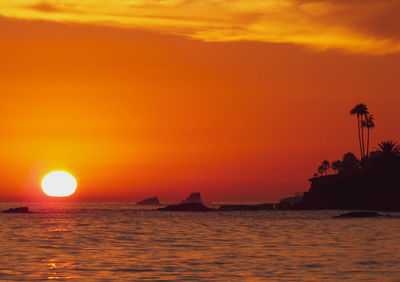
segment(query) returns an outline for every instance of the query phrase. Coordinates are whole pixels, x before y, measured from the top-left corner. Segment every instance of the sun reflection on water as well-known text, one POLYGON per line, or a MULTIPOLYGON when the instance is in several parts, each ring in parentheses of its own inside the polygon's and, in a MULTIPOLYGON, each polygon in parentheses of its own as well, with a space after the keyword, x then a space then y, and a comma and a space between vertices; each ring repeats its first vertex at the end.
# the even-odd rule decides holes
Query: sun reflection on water
POLYGON ((69 263, 65 263, 58 261, 54 259, 52 259, 47 262, 47 269, 44 274, 46 275, 47 279, 47 280, 66 279, 79 278, 79 276, 77 275, 72 275, 71 271, 70 269, 73 265, 69 263))

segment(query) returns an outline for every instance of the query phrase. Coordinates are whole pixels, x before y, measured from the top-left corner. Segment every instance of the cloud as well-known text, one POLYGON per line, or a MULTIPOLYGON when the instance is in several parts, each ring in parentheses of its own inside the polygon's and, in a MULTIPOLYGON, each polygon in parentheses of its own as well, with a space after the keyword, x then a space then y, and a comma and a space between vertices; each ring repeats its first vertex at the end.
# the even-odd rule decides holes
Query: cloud
POLYGON ((28 8, 42 12, 46 12, 48 13, 55 12, 59 12, 60 10, 55 6, 51 4, 45 2, 41 2, 39 3, 38 3, 28 6, 28 8))
POLYGON ((143 29, 164 33, 177 34, 205 41, 227 41, 248 40, 266 42, 292 43, 311 47, 318 50, 334 48, 349 52, 371 54, 400 53, 400 22, 398 18, 400 11, 400 0, 237 0, 205 0, 201 1, 187 0, 59 0, 56 7, 48 3, 31 0, 3 0, 0 11, 3 16, 23 18, 98 24, 143 29))

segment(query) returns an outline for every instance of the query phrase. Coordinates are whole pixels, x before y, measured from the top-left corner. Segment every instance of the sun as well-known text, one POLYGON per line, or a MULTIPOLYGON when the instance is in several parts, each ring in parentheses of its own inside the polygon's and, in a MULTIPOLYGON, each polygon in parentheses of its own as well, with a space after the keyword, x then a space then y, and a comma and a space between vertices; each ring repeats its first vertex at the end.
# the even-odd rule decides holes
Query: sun
POLYGON ((69 173, 64 171, 53 171, 46 175, 43 179, 41 185, 44 193, 49 196, 56 197, 66 197, 72 195, 75 191, 77 186, 77 182, 75 178, 69 173))

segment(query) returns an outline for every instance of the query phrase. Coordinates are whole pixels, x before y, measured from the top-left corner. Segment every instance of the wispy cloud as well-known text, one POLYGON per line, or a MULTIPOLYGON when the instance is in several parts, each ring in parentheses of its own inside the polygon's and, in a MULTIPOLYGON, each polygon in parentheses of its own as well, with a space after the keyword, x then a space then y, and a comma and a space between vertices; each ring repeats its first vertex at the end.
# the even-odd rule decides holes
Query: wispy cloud
POLYGON ((400 22, 397 17, 400 13, 400 0, 234 0, 205 0, 201 1, 187 0, 60 0, 50 3, 31 0, 3 0, 0 6, 0 14, 4 16, 31 19, 38 19, 119 26, 129 28, 140 28, 165 33, 178 34, 205 41, 227 41, 246 40, 300 44, 320 50, 331 48, 337 48, 350 52, 374 54, 400 53, 400 22))
POLYGON ((36 3, 27 7, 28 8, 39 11, 44 12, 59 12, 60 10, 55 6, 49 3, 43 2, 39 2, 41 3, 36 3))

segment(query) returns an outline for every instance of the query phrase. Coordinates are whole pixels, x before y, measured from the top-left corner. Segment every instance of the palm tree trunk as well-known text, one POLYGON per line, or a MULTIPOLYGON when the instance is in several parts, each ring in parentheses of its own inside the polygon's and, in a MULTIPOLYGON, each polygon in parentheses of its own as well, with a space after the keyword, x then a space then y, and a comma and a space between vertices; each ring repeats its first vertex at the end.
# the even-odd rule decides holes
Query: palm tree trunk
POLYGON ((360 116, 361 115, 357 114, 357 118, 358 132, 358 136, 360 148, 361 158, 362 160, 363 154, 362 146, 361 142, 360 127, 360 116))
POLYGON ((362 157, 361 161, 365 156, 365 149, 364 134, 364 128, 365 127, 361 126, 361 130, 362 146, 362 153, 363 151, 362 156, 362 157))
POLYGON ((367 157, 369 157, 369 151, 370 137, 370 128, 368 125, 367 130, 368 130, 367 133, 368 131, 367 144, 367 157))

